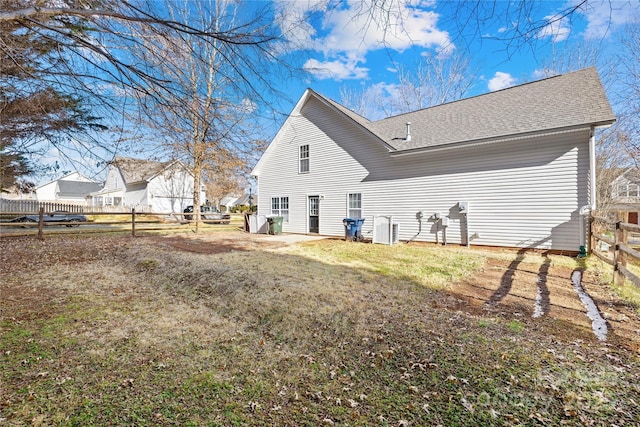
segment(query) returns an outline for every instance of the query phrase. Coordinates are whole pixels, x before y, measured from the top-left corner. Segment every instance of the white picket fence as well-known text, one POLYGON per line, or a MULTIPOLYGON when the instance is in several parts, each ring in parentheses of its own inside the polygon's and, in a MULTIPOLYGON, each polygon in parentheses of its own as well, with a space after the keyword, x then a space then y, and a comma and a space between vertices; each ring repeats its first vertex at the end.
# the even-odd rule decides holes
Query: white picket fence
POLYGON ((87 209, 83 202, 75 203, 42 202, 35 200, 22 200, 0 199, 0 212, 7 213, 32 213, 37 214, 41 208, 44 208, 45 212, 51 212, 61 210, 76 213, 82 213, 87 209))
MULTIPOLYGON (((43 202, 35 200, 22 200, 0 199, 0 213, 19 213, 23 214, 30 213, 37 214, 42 206, 46 212, 61 211, 66 211, 74 213, 130 213, 132 207, 115 206, 88 206, 83 202, 72 203, 48 202, 43 202)), ((139 205, 133 207, 138 213, 152 213, 152 208, 148 205, 139 205)))

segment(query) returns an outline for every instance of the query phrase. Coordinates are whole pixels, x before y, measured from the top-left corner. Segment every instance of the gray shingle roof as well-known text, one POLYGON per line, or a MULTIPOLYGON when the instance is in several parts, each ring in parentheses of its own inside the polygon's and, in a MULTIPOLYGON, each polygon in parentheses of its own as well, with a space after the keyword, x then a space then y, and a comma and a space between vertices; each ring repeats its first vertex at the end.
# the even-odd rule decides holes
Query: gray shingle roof
POLYGON ((111 162, 118 167, 121 172, 126 183, 129 184, 139 182, 147 182, 151 179, 159 174, 167 168, 174 161, 162 162, 149 160, 145 160, 125 157, 117 157, 111 162))
POLYGON ((517 135, 581 126, 611 124, 615 119, 596 69, 593 67, 441 105, 372 122, 330 100, 325 99, 357 123, 370 131, 396 151, 431 148, 460 143, 496 139, 517 135), (406 122, 411 122, 411 141, 406 141, 406 122))
POLYGON ((58 186, 58 197, 64 198, 67 197, 84 197, 89 195, 90 193, 98 191, 103 187, 102 183, 94 182, 70 181, 63 180, 59 180, 57 184, 58 186))

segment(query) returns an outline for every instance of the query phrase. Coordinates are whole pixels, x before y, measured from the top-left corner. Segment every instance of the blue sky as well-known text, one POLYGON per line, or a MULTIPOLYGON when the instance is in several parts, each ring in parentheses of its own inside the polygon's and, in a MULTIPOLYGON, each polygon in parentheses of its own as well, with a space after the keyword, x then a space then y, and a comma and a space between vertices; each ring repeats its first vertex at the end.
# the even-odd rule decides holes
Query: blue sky
MULTIPOLYGON (((508 19, 498 19, 478 24, 472 21, 463 34, 458 31, 452 18, 459 3, 415 0, 402 3, 387 2, 396 16, 391 16, 387 31, 370 22, 366 13, 358 16, 362 1, 342 1, 337 8, 327 9, 328 2, 284 1, 286 11, 285 23, 301 16, 315 16, 311 24, 297 28, 296 38, 306 50, 305 68, 312 69, 313 78, 305 82, 290 82, 286 91, 295 98, 301 95, 306 85, 340 102, 340 87, 360 87, 377 84, 388 89, 390 96, 397 81, 397 70, 399 65, 409 66, 423 55, 448 55, 459 53, 469 58, 472 69, 477 70, 477 79, 468 95, 475 95, 546 77, 545 64, 549 62, 552 50, 562 50, 581 43, 598 44, 602 57, 615 53, 619 47, 620 31, 626 23, 640 20, 640 0, 590 1, 569 18, 561 19, 531 35, 531 43, 517 48, 500 39, 508 35, 508 19)), ((530 11, 532 15, 521 18, 536 20, 557 16, 564 10, 582 3, 576 0, 565 1, 541 1, 530 11)), ((514 16, 514 6, 504 1, 487 1, 482 5, 496 7, 495 17, 514 16)))
MULTIPOLYGON (((285 44, 283 57, 310 71, 306 78, 277 81, 274 86, 286 95, 284 99, 274 100, 273 104, 280 112, 280 122, 269 122, 262 138, 269 140, 273 135, 308 86, 340 103, 343 88, 362 89, 375 86, 383 97, 393 97, 398 85, 398 67, 410 67, 426 55, 439 56, 461 55, 468 59, 476 77, 467 95, 472 96, 543 78, 555 72, 547 69, 554 52, 562 59, 579 54, 584 44, 598 47, 598 63, 584 61, 586 65, 600 65, 621 52, 624 24, 640 21, 640 0, 590 0, 569 18, 561 19, 530 34, 529 43, 520 46, 521 38, 509 43, 502 40, 525 20, 535 21, 558 16, 562 11, 580 4, 582 0, 528 2, 534 7, 518 16, 517 2, 483 0, 479 3, 483 14, 492 9, 495 18, 479 22, 473 18, 461 31, 460 24, 467 15, 459 10, 461 2, 429 0, 377 0, 388 7, 386 16, 375 12, 373 21, 367 1, 302 0, 240 1, 241 6, 273 6, 275 21, 289 37, 291 43, 285 44), (376 23, 383 20, 389 25, 383 27, 376 23)), ((101 179, 93 160, 82 172, 101 179)), ((63 165, 60 173, 73 169, 73 165, 63 165)), ((59 160, 57 153, 51 153, 51 161, 59 160)), ((40 180, 45 182, 56 177, 48 176, 40 180)), ((615 111, 617 102, 610 97, 615 111)))

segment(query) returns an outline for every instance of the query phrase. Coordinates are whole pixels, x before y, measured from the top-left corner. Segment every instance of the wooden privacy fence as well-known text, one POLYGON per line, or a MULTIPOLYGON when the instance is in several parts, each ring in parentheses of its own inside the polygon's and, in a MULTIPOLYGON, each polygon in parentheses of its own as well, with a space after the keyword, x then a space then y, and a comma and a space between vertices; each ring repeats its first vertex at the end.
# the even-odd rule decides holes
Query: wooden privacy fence
POLYGON ((632 233, 640 233, 640 226, 633 224, 623 222, 623 216, 619 214, 614 224, 604 218, 594 217, 591 218, 591 245, 592 253, 600 259, 613 266, 614 272, 614 282, 619 285, 623 285, 626 278, 636 286, 640 287, 640 277, 629 270, 628 263, 640 262, 640 252, 631 246, 629 237, 633 237, 632 233), (603 247, 607 247, 607 252, 603 252, 603 247))

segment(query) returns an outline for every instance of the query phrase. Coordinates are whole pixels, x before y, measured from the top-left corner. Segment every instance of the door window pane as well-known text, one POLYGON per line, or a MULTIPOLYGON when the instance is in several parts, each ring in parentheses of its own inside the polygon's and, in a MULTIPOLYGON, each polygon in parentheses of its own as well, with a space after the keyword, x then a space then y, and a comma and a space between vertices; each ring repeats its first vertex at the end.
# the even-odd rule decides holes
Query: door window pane
POLYGON ((310 205, 310 215, 314 216, 318 216, 319 214, 319 199, 316 197, 311 197, 310 199, 309 197, 310 205))

